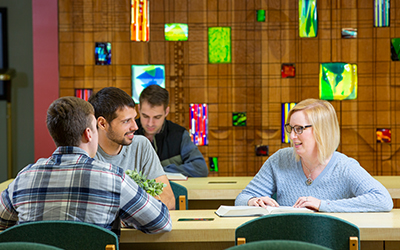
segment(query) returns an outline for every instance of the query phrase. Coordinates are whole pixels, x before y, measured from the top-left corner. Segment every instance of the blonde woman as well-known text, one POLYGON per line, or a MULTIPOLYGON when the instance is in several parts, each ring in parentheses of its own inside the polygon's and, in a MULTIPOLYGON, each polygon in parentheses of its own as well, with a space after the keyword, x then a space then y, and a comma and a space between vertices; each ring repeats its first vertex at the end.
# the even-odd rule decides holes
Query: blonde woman
POLYGON ((265 207, 266 205, 275 206, 283 205, 285 206, 304 207, 323 212, 353 212, 390 211, 393 207, 393 202, 390 195, 383 185, 374 179, 356 160, 336 151, 340 140, 340 131, 335 110, 328 101, 313 99, 306 99, 297 104, 289 113, 287 123, 285 127, 286 133, 290 134, 291 147, 279 150, 268 159, 257 174, 244 190, 236 198, 235 205, 244 205, 265 207), (276 193, 277 197, 276 201, 270 197, 276 193))

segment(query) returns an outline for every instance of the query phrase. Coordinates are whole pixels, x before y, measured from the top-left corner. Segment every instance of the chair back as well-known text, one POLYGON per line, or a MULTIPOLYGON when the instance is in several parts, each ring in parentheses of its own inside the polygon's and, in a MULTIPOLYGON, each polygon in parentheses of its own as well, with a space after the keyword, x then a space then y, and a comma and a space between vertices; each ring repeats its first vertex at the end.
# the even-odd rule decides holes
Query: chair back
POLYGON ((111 231, 96 225, 82 222, 72 221, 38 221, 36 222, 29 222, 13 226, 0 233, 0 242, 31 242, 44 244, 58 247, 67 250, 93 250, 106 249, 106 245, 115 245, 114 249, 118 250, 118 237, 111 231))
POLYGON ((225 250, 249 250, 253 249, 260 250, 330 250, 330 248, 327 248, 323 246, 311 243, 298 241, 284 240, 265 240, 261 241, 258 241, 252 242, 245 244, 231 247, 225 250))
POLYGON ((43 244, 28 242, 2 242, 4 243, 0 243, 0 250, 63 250, 63 249, 53 246, 43 244))
POLYGON ((175 182, 171 181, 170 180, 170 184, 175 197, 176 202, 175 209, 178 210, 187 210, 188 208, 188 201, 187 196, 188 198, 188 193, 186 187, 183 186, 175 182))
POLYGON ((291 240, 308 242, 324 246, 333 249, 349 249, 352 242, 354 248, 359 249, 359 245, 360 232, 357 226, 344 220, 332 216, 315 213, 287 213, 285 214, 272 214, 263 216, 244 223, 237 228, 235 233, 237 245, 239 239, 245 238, 245 242, 250 242, 264 240, 291 240))

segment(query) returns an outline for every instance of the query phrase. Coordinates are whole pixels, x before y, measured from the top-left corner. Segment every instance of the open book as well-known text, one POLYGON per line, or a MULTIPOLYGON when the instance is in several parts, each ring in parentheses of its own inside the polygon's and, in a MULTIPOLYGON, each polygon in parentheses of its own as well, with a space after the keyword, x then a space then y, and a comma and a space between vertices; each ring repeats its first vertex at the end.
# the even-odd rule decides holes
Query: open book
POLYGON ((176 173, 166 172, 165 173, 168 179, 173 181, 186 180, 188 179, 188 177, 180 173, 176 173))
POLYGON ((222 217, 231 217, 254 216, 260 216, 269 214, 288 213, 312 213, 315 211, 305 208, 295 208, 288 206, 283 206, 275 207, 267 206, 267 208, 251 206, 227 206, 221 205, 215 213, 219 216, 222 217))

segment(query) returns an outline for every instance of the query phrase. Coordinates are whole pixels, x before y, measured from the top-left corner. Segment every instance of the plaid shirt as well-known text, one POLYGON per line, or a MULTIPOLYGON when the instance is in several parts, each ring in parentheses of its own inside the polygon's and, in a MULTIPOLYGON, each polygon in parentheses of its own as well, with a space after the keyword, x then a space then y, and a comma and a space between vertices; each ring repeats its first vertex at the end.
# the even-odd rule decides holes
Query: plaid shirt
POLYGON ((83 150, 77 147, 59 147, 49 159, 40 159, 34 164, 29 165, 22 170, 8 188, 1 193, 0 200, 0 229, 4 229, 18 223, 47 220, 65 220, 86 222, 95 224, 113 231, 118 235, 120 234, 120 220, 127 226, 136 228, 146 233, 157 233, 170 231, 172 227, 168 209, 163 203, 150 196, 125 174, 122 168, 110 164, 94 160, 83 150))

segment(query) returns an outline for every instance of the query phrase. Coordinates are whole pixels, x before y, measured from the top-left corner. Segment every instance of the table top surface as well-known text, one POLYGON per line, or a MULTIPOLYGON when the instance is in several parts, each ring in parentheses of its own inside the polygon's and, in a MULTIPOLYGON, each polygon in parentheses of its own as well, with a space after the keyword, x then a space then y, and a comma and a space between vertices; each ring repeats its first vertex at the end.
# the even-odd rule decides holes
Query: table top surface
POLYGON ((10 179, 1 183, 0 184, 0 192, 6 189, 8 186, 14 179, 10 179))
MULTIPOLYGON (((225 241, 230 242, 235 240, 234 237, 235 230, 239 225, 257 217, 227 217, 223 218, 219 217, 215 214, 215 210, 176 210, 170 212, 172 223, 172 231, 167 233, 148 235, 134 229, 129 229, 123 228, 121 232, 121 242, 190 242, 225 241), (213 218, 213 221, 178 221, 179 218, 213 218)), ((386 240, 395 241, 400 241, 400 209, 394 209, 390 212, 386 213, 325 213, 345 220, 357 225, 360 229, 361 235, 361 240, 380 241, 386 240)), ((206 178, 190 178, 186 183, 189 190, 193 187, 199 190, 203 189, 209 192, 217 187, 220 190, 236 190, 235 187, 239 185, 246 185, 253 177, 208 177, 206 178), (205 183, 207 187, 202 187, 205 183), (193 183, 192 187, 189 186, 193 183)), ((376 176, 374 177, 390 190, 394 190, 400 193, 400 177, 396 176, 376 176)), ((13 179, 0 183, 0 191, 4 190, 13 179)), ((177 182, 183 184, 186 182, 177 182)))
MULTIPOLYGON (((215 210, 176 210, 170 212, 172 223, 172 232, 151 235, 147 235, 137 230, 124 228, 121 231, 120 243, 149 242, 204 242, 227 241, 235 241, 235 229, 240 225, 248 221, 258 217, 220 217, 215 214, 215 210), (213 221, 178 221, 179 218, 213 218, 213 221)), ((394 209, 390 212, 382 213, 321 213, 334 216, 350 222, 356 225, 360 228, 360 240, 375 241, 386 241, 384 240, 396 241, 400 241, 400 209, 394 209)))
POLYGON ((176 183, 186 187, 188 191, 188 200, 234 200, 238 194, 242 191, 253 178, 253 176, 246 176, 242 177, 203 177, 189 178, 185 181, 176 181, 176 183))
MULTIPOLYGON (((236 176, 232 177, 205 177, 189 178, 185 181, 174 181, 181 185, 186 187, 188 191, 188 200, 234 200, 237 196, 247 185, 253 178, 253 176, 236 176)), ((400 176, 372 176, 380 182, 387 188, 393 199, 400 199, 400 176)), ((6 180, 8 181, 0 183, 0 191, 6 189, 13 179, 6 180)))
MULTIPOLYGON (((253 176, 237 176, 233 177, 205 177, 189 178, 185 181, 175 181, 179 184, 186 187, 188 191, 188 200, 234 200, 237 196, 247 185, 253 178, 253 176)), ((391 195, 394 199, 400 199, 400 176, 372 176, 376 179, 382 183, 388 190, 391 195)))

